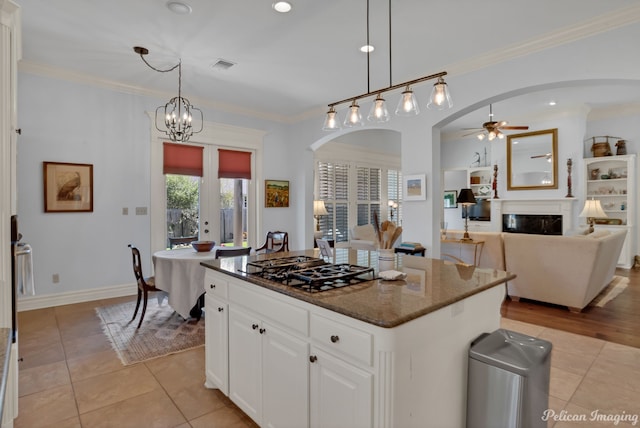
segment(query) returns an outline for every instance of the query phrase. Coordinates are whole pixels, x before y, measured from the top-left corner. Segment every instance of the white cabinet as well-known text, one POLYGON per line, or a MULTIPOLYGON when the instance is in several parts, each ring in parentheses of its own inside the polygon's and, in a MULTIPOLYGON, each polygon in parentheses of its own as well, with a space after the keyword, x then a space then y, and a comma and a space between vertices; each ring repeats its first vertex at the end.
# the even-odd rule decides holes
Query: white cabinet
POLYGON ((207 387, 212 388, 217 387, 227 396, 229 392, 228 377, 228 306, 226 302, 215 297, 213 293, 207 293, 205 296, 205 337, 206 369, 207 387))
POLYGON ((358 368, 316 347, 312 347, 310 357, 311 365, 310 372, 311 376, 310 411, 310 428, 331 427, 372 427, 372 394, 373 374, 358 368))
POLYGON ((261 426, 302 428, 308 426, 308 347, 307 343, 279 329, 274 325, 260 319, 257 314, 232 306, 229 315, 229 358, 230 398, 248 415, 261 426))
POLYGON ((636 154, 629 155, 596 157, 584 159, 585 187, 585 199, 598 199, 607 217, 596 219, 596 228, 613 229, 627 229, 627 234, 618 265, 625 268, 631 268, 635 251, 635 229, 636 203, 635 196, 637 191, 636 184, 636 154))

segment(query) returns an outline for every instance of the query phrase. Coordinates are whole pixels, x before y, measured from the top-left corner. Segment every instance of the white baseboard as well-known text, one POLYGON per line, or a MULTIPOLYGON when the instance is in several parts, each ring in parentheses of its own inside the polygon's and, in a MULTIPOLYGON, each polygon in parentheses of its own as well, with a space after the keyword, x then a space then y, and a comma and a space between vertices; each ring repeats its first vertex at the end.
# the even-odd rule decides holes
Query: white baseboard
POLYGON ((64 305, 98 300, 133 295, 137 295, 137 285, 133 283, 99 288, 39 296, 29 296, 19 297, 18 302, 18 312, 64 305))

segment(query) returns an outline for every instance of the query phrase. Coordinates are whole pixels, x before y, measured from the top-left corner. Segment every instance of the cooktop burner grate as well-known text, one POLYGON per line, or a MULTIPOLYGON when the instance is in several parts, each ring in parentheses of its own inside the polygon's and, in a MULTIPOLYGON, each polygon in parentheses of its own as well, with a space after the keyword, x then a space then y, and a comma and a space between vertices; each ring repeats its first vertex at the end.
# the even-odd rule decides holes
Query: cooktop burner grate
POLYGON ((254 261, 247 263, 247 273, 272 281, 298 288, 310 292, 317 292, 340 288, 373 279, 374 268, 345 264, 330 264, 321 259, 305 256, 294 256, 254 261), (364 278, 364 274, 371 274, 364 278))

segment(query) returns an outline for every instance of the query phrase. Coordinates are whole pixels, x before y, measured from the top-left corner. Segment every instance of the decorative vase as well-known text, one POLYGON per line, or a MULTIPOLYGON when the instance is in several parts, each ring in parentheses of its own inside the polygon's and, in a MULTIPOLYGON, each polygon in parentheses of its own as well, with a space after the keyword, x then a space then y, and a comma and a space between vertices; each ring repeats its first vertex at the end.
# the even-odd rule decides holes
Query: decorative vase
POLYGON ((378 249, 378 268, 379 272, 383 272, 389 270, 393 270, 395 266, 395 255, 393 249, 378 249))

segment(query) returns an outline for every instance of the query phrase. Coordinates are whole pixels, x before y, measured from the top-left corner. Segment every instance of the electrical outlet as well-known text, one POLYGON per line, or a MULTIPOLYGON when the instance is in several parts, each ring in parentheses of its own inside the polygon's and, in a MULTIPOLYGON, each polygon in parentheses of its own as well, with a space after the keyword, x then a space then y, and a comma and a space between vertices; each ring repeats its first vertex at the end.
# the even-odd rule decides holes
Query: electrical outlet
POLYGON ((52 281, 55 285, 56 284, 60 282, 60 278, 58 273, 52 275, 52 281))
POLYGON ((122 215, 128 215, 128 207, 123 207, 122 210, 122 215))
POLYGON ((147 215, 147 207, 136 207, 136 215, 147 215))

